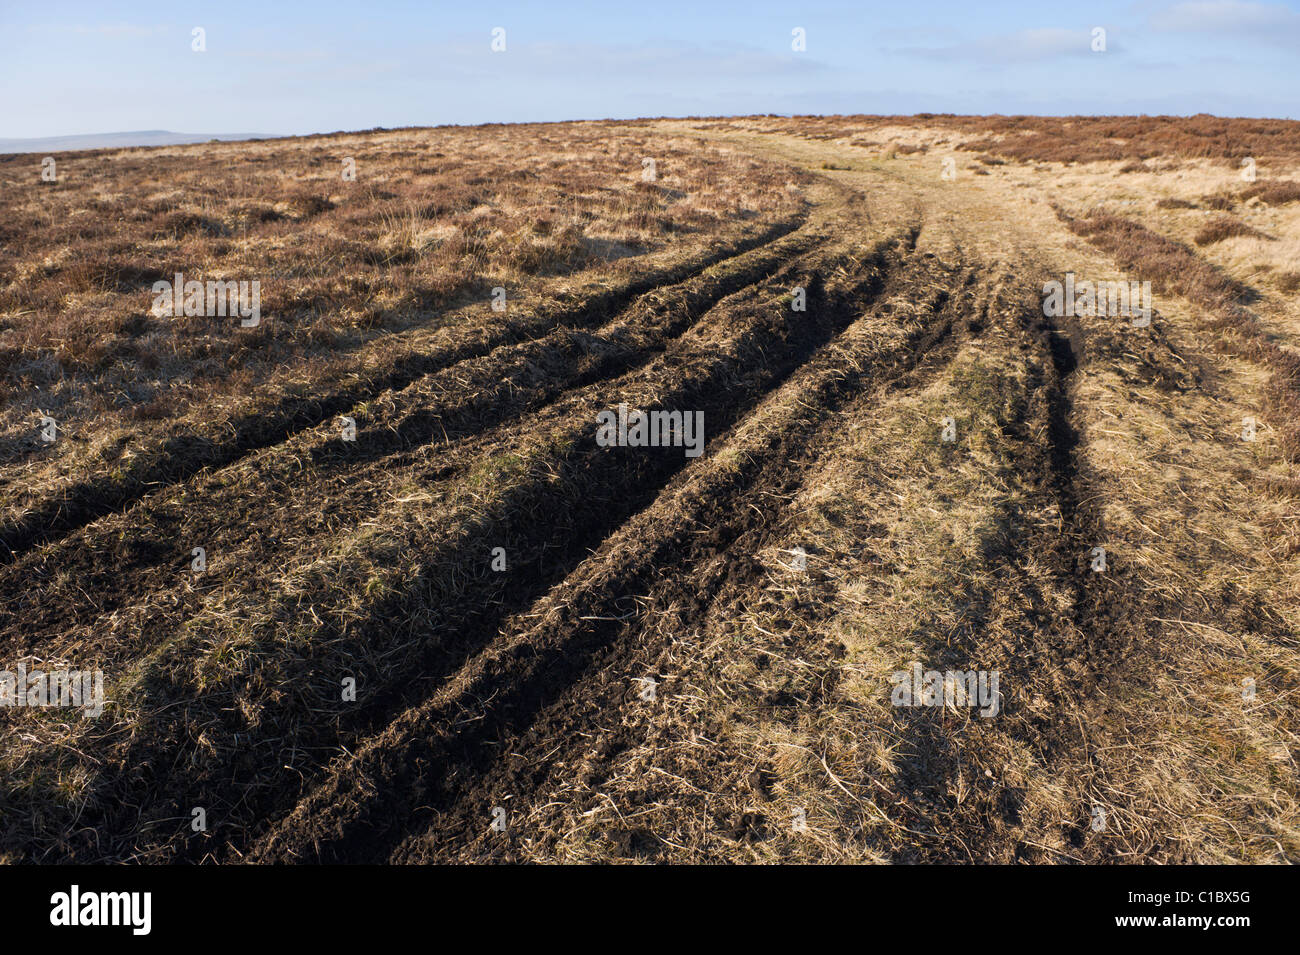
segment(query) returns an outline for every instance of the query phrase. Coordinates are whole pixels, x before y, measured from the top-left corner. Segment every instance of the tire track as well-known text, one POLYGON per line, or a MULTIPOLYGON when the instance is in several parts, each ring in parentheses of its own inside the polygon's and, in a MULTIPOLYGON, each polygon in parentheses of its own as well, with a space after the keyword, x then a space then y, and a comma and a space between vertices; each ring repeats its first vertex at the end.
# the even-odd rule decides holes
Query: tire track
POLYGON ((59 496, 36 504, 20 517, 0 523, 0 564, 8 563, 27 550, 53 540, 136 501, 161 484, 179 483, 207 468, 227 467, 246 455, 277 444, 387 391, 399 390, 437 370, 488 353, 504 345, 523 342, 565 326, 584 328, 605 320, 662 285, 679 283, 720 263, 781 239, 805 223, 803 217, 779 223, 760 235, 710 251, 708 255, 639 275, 622 286, 605 290, 574 306, 561 305, 534 317, 499 319, 457 329, 453 340, 436 348, 409 352, 358 381, 323 394, 283 397, 273 406, 241 414, 214 431, 172 435, 155 448, 141 449, 121 476, 109 484, 102 474, 61 489, 59 496))
MULTIPOLYGON (((149 818, 166 819, 197 798, 209 805, 253 806, 254 825, 270 808, 256 786, 231 778, 290 747, 309 764, 328 752, 335 729, 314 713, 331 712, 350 729, 344 739, 376 722, 451 669, 497 631, 502 587, 476 576, 454 583, 451 593, 443 591, 448 564, 478 563, 488 541, 503 543, 525 563, 545 568, 511 582, 524 595, 562 577, 606 528, 642 505, 684 462, 669 455, 639 461, 574 446, 591 428, 588 409, 608 406, 615 395, 642 404, 703 408, 711 422, 731 420, 836 329, 833 320, 811 318, 822 293, 810 279, 810 318, 795 321, 787 314, 738 303, 713 316, 709 327, 692 329, 691 341, 680 340, 649 369, 631 378, 569 397, 526 426, 519 454, 537 461, 521 484, 512 480, 496 497, 492 517, 465 538, 455 531, 441 546, 425 540, 421 523, 411 525, 410 552, 422 554, 422 567, 392 597, 363 604, 361 632, 339 631, 327 623, 308 648, 293 647, 289 656, 258 662, 261 667, 292 666, 294 670, 239 673, 239 680, 293 687, 299 698, 279 714, 295 726, 290 738, 240 731, 238 718, 229 727, 207 726, 204 744, 218 753, 182 778, 135 780, 107 773, 92 790, 82 822, 94 818, 100 831, 122 834, 118 849, 84 844, 75 857, 115 858, 130 845, 133 852, 203 853, 201 843, 188 849, 170 840, 152 850, 141 846, 139 827, 153 825, 134 811, 135 823, 121 817, 119 806, 150 803, 149 818), (375 697, 350 710, 319 698, 311 687, 314 671, 340 672, 359 646, 379 661, 375 697), (674 383, 666 391, 654 383, 664 374, 674 383), (563 429, 550 435, 548 420, 563 429)), ((212 707, 237 688, 224 677, 194 699, 194 664, 179 662, 223 640, 204 631, 245 616, 267 620, 266 647, 282 646, 279 603, 216 608, 150 665, 139 686, 141 713, 153 713, 168 701, 183 701, 181 708, 135 736, 114 764, 137 768, 175 762, 174 741, 193 737, 192 725, 211 723, 212 707)), ((822 254, 802 268, 834 262, 822 254)), ((858 284, 879 281, 869 272, 858 284)), ((320 628, 319 605, 310 614, 320 628)), ((297 600, 288 592, 287 614, 297 600)))
MULTIPOLYGON (((1070 769, 1070 785, 1081 792, 1095 787, 1088 715, 1122 671, 1130 681, 1137 675, 1133 649, 1149 640, 1154 606, 1133 584, 1123 566, 1093 572, 1094 548, 1106 542, 1095 478, 1082 469, 1080 448, 1086 437, 1072 399, 1073 380, 1093 349, 1077 321, 1058 325, 1022 293, 1014 298, 1011 321, 1000 326, 1019 339, 1024 373, 1021 392, 1010 396, 1017 413, 1002 422, 1000 452, 1028 492, 1027 500, 1010 493, 989 523, 1003 531, 984 551, 982 568, 954 581, 949 599, 959 622, 917 622, 928 668, 965 670, 980 663, 1002 671, 1002 701, 997 720, 970 718, 957 730, 943 720, 942 711, 900 711, 902 735, 899 751, 908 754, 892 786, 891 817, 921 841, 908 861, 960 863, 1057 862, 1070 855, 1046 848, 1026 817, 1025 790, 997 778, 971 777, 972 754, 1027 752, 1044 774, 1070 769), (1044 513, 1058 515, 1055 523, 1035 517, 1044 513)), ((1083 846, 1092 806, 1078 803, 1075 823, 1062 823, 1064 843, 1072 853, 1083 846)))
MULTIPOLYGON (((509 751, 521 760, 516 745, 554 757, 558 741, 582 738, 569 695, 608 691, 607 682, 587 690, 598 659, 620 658, 614 647, 640 648, 637 626, 623 623, 627 607, 650 599, 681 616, 705 611, 730 572, 723 555, 736 540, 759 534, 773 515, 753 505, 784 484, 798 482, 803 449, 845 400, 859 394, 862 381, 878 382, 877 391, 904 380, 924 356, 948 342, 954 322, 946 291, 935 292, 931 308, 939 317, 892 348, 845 332, 810 360, 774 400, 736 426, 738 434, 708 459, 726 458, 729 464, 686 473, 660 494, 659 502, 605 542, 599 553, 514 624, 521 628, 495 644, 422 707, 407 714, 332 776, 328 786, 312 794, 250 858, 265 860, 379 861, 405 837, 409 818, 416 810, 437 812, 436 830, 466 836, 481 824, 484 801, 491 798, 496 751, 509 751), (763 420, 789 416, 776 427, 764 428, 763 420)), ((535 763, 528 767, 535 783, 540 771, 535 763)), ((899 274, 891 269, 886 291, 899 274)))
MULTIPOLYGON (((652 673, 665 695, 687 680, 670 635, 731 627, 765 571, 757 557, 771 542, 786 519, 781 505, 805 488, 811 465, 835 445, 850 422, 863 420, 894 391, 921 387, 949 364, 971 330, 966 316, 982 312, 983 302, 966 309, 975 274, 956 270, 944 281, 924 280, 910 269, 903 282, 915 302, 930 288, 924 308, 931 316, 898 352, 883 355, 848 331, 827 348, 824 362, 811 362, 789 395, 777 395, 746 424, 747 435, 778 432, 777 442, 753 440, 742 452, 761 464, 743 481, 726 480, 729 493, 719 493, 703 474, 689 497, 710 501, 708 512, 692 516, 695 533, 679 536, 675 559, 619 572, 641 583, 633 597, 588 609, 588 614, 615 614, 623 603, 637 606, 631 624, 603 622, 609 636, 586 655, 584 668, 570 680, 554 703, 555 687, 550 684, 536 718, 520 729, 514 722, 498 738, 482 742, 484 752, 499 754, 422 828, 413 827, 387 861, 405 863, 526 861, 518 843, 525 833, 514 827, 509 838, 487 828, 485 810, 506 795, 521 794, 530 806, 563 804, 574 766, 581 766, 582 788, 597 795, 569 810, 579 817, 608 807, 603 785, 613 772, 616 755, 643 743, 656 726, 636 714, 638 677, 652 673), (794 415, 768 428, 760 418, 794 415)), ((625 835, 633 857, 645 834, 630 829, 625 835)), ((882 293, 880 301, 900 295, 897 286, 882 293)), ((544 826, 528 830, 533 839, 550 830, 544 826)), ((741 817, 739 839, 751 822, 741 817)))
MULTIPOLYGON (((613 378, 652 358, 722 300, 772 276, 818 241, 816 234, 796 234, 728 261, 732 268, 714 267, 680 285, 645 295, 613 322, 589 334, 565 329, 533 342, 504 347, 480 359, 466 360, 386 397, 369 417, 354 411, 365 441, 353 445, 320 428, 305 432, 280 447, 182 485, 150 493, 123 515, 79 529, 59 543, 28 553, 0 570, 0 596, 6 613, 0 619, 0 644, 12 653, 59 652, 59 646, 27 643, 43 634, 58 633, 63 644, 77 642, 79 628, 97 629, 103 616, 128 613, 136 603, 157 604, 160 592, 171 590, 192 609, 231 576, 209 574, 201 585, 186 576, 191 546, 200 545, 231 569, 262 566, 284 559, 279 540, 294 540, 294 550, 304 550, 304 538, 337 535, 380 506, 391 488, 385 476, 430 458, 432 440, 451 463, 438 463, 421 480, 446 481, 463 474, 477 451, 471 439, 483 432, 482 448, 500 440, 492 427, 546 407, 568 391, 613 378), (321 530, 314 500, 347 501, 321 530), (250 526, 275 530, 273 535, 249 534, 250 526), (50 590, 75 575, 75 587, 50 590)), ((148 632, 174 632, 179 623, 175 612, 153 624, 132 622, 131 652, 145 652, 159 641, 148 632)), ((100 632, 100 650, 111 647, 100 632)))

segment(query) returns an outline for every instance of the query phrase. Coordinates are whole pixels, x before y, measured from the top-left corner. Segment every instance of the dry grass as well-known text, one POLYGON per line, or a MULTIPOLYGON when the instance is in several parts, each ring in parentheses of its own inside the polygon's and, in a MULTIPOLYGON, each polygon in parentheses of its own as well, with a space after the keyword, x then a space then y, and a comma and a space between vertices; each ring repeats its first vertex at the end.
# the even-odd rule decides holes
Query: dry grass
POLYGON ((667 278, 796 224, 806 205, 800 175, 730 149, 682 137, 655 136, 634 125, 578 124, 564 129, 536 126, 391 131, 251 143, 73 153, 59 159, 59 182, 42 184, 32 157, 0 157, 0 215, 7 237, 0 249, 0 397, 7 411, 0 437, 0 518, 6 540, 27 534, 26 524, 111 508, 168 478, 267 444, 446 360, 480 354, 508 341, 545 334, 565 319, 596 319, 658 273, 667 278), (180 272, 188 279, 260 281, 262 322, 252 329, 229 317, 161 317, 152 313, 154 283, 180 272), (54 417, 62 439, 48 446, 36 434, 41 416, 54 417), (494 287, 506 290, 506 312, 496 313, 490 303, 494 287), (356 160, 356 180, 342 179, 343 157, 356 160), (641 178, 646 157, 657 162, 654 182, 641 178))
MULTIPOLYGON (((17 259, 51 264, 32 301, 94 345, 94 321, 64 316, 61 298, 138 306, 141 265, 193 252, 194 269, 260 262, 285 266, 305 295, 257 349, 201 319, 217 375, 197 380, 187 424, 214 415, 229 381, 297 375, 298 400, 354 416, 362 436, 350 445, 320 409, 205 469, 178 471, 176 446, 132 443, 170 435, 170 391, 80 434, 39 470, 33 449, 12 445, 8 500, 39 492, 59 526, 0 565, 8 656, 103 665, 113 699, 101 722, 67 723, 57 711, 6 713, 0 799, 6 860, 442 861, 1283 862, 1300 858, 1300 656, 1300 356, 1290 304, 1300 212, 1286 197, 1299 155, 1296 124, 1199 118, 751 117, 739 119, 388 132, 225 147, 225 193, 193 179, 128 231, 120 255, 81 213, 95 261, 82 261, 67 223, 26 225, 17 259), (698 460, 593 446, 592 411, 617 404, 705 409, 709 443, 698 460), (1043 315, 1041 287, 1069 270, 1089 279, 1150 279, 1157 295, 1153 325, 1043 315), (960 706, 891 706, 891 675, 910 665, 1001 672, 1001 711, 989 719, 960 706), (80 461, 94 490, 134 473, 133 497, 73 521, 59 478, 80 461), (349 327, 339 355, 307 334, 334 313, 386 296, 399 303, 349 327), (345 145, 381 182, 327 185, 345 145), (511 286, 512 312, 492 314, 482 292, 497 281, 511 286), (1237 159, 1247 149, 1271 177, 1243 189, 1237 159), (182 823, 199 803, 221 824, 197 835, 182 823), (206 574, 184 571, 194 541, 210 546, 206 574), (658 183, 640 183, 640 155, 661 156, 658 183), (974 149, 954 181, 940 177, 943 160, 974 149), (509 807, 508 837, 486 828, 495 805, 509 807), (487 569, 496 545, 509 551, 508 573, 487 569), (359 700, 339 699, 343 675, 358 678, 359 700), (810 290, 807 313, 790 310, 795 285, 810 290), (1106 573, 1088 568, 1095 545, 1110 553, 1106 573), (1198 247, 1206 223, 1236 230, 1198 247), (1242 440, 1242 420, 1256 415, 1258 440, 1242 440), (335 289, 345 260, 358 284, 335 289), (636 695, 651 676, 659 698, 636 695)), ((65 409, 102 407, 107 389, 140 373, 128 360, 77 365, 11 308, 4 320, 36 343, 22 360, 55 363, 65 409)), ((123 185, 182 174, 204 148, 87 155, 88 169, 136 163, 123 185)), ((188 370, 183 331, 144 323, 139 336, 160 335, 188 370)), ((29 380, 10 406, 45 400, 29 380)))
POLYGON ((180 417, 211 396, 253 393, 283 369, 330 364, 394 332, 438 322, 450 307, 487 299, 498 284, 518 304, 567 284, 612 279, 634 259, 669 250, 683 255, 741 227, 786 216, 800 203, 788 175, 747 157, 680 139, 650 138, 634 128, 590 125, 559 135, 545 126, 400 131, 252 143, 74 153, 58 158, 59 182, 41 183, 32 157, 0 157, 2 248, 0 252, 0 391, 14 415, 53 414, 69 431, 134 415, 180 417), (264 323, 253 330, 222 318, 160 318, 151 314, 152 284, 179 272, 192 279, 260 280, 264 323), (646 155, 657 160, 657 182, 640 181, 646 155), (342 157, 356 160, 356 181, 342 181, 342 157))
POLYGON ((1263 180, 1241 191, 1240 197, 1243 201, 1256 198, 1269 205, 1280 205, 1300 201, 1300 183, 1288 180, 1263 180))
POLYGON ((1208 324, 1218 335, 1213 346, 1262 364, 1273 372, 1266 394, 1269 410, 1278 427, 1280 448, 1288 461, 1300 461, 1300 352, 1277 342, 1245 305, 1255 297, 1251 289, 1204 260, 1186 246, 1159 235, 1138 223, 1111 215, 1102 214, 1068 222, 1071 229, 1114 256, 1121 267, 1149 279, 1157 290, 1183 296, 1212 315, 1208 324))
POLYGON ((1199 257, 1185 245, 1151 231, 1139 223, 1106 212, 1075 220, 1062 213, 1071 229, 1114 256, 1122 269, 1150 280, 1158 291, 1178 292, 1203 306, 1218 308, 1249 297, 1249 291, 1244 285, 1199 257))
MULTIPOLYGON (((1235 119, 1200 115, 1192 117, 1107 117, 967 116, 921 114, 911 117, 870 115, 771 117, 754 117, 715 123, 719 127, 758 128, 769 134, 781 134, 824 142, 848 141, 867 132, 878 138, 882 132, 916 132, 960 137, 960 148, 1022 162, 1086 163, 1108 161, 1135 161, 1126 166, 1131 172, 1143 169, 1149 160, 1164 159, 1167 166, 1180 160, 1209 159, 1235 168, 1245 156, 1260 162, 1300 158, 1300 123, 1286 120, 1235 119)), ((898 147, 900 155, 923 151, 923 143, 915 142, 898 147)), ((861 140, 853 145, 868 145, 870 140, 861 140)))
POLYGON ((1194 237, 1194 241, 1197 246, 1206 246, 1235 237, 1270 238, 1262 232, 1231 216, 1221 216, 1205 225, 1194 237))

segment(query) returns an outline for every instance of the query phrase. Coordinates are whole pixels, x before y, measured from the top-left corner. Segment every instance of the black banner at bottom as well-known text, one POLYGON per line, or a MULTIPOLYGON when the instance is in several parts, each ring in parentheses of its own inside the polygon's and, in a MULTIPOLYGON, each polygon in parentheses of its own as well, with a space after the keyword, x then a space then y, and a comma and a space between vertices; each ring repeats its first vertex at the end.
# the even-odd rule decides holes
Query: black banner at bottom
POLYGON ((477 922, 493 933, 525 939, 591 937, 592 929, 625 932, 631 945, 668 932, 680 936, 683 917, 728 940, 761 930, 765 938, 785 921, 803 931, 853 921, 865 932, 979 932, 981 937, 1041 939, 1043 931, 1066 932, 1074 939, 1123 937, 1182 939, 1193 933, 1232 944, 1262 926, 1278 931, 1284 923, 1282 908, 1295 893, 1289 867, 948 867, 810 868, 785 872, 712 869, 608 872, 595 878, 589 871, 486 871, 482 869, 347 867, 0 867, 0 912, 10 940, 47 935, 85 941, 114 938, 127 944, 195 940, 214 942, 315 941, 334 946, 354 938, 372 944, 376 933, 445 931, 454 923, 477 922))

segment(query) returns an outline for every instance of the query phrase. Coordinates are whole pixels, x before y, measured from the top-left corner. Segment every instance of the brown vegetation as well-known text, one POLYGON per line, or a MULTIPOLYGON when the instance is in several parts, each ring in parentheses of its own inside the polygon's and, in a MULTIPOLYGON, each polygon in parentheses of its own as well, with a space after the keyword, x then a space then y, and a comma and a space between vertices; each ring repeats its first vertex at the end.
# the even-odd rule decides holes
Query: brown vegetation
POLYGON ((1194 239, 1195 245, 1204 246, 1223 241, 1233 237, 1270 238, 1262 232, 1231 216, 1221 216, 1208 223, 1198 231, 1194 239))
MULTIPOLYGON (((1150 159, 1162 158, 1167 166, 1181 159, 1213 159, 1234 167, 1248 156, 1260 163, 1300 159, 1300 123, 1287 120, 1221 118, 1203 114, 1191 117, 1158 116, 1124 117, 960 116, 948 114, 919 114, 915 117, 870 115, 771 117, 757 117, 738 121, 767 131, 821 141, 832 141, 887 127, 940 131, 967 137, 959 148, 1022 162, 1083 163, 1105 161, 1132 161, 1131 172, 1150 159)), ((909 143, 903 148, 919 152, 919 145, 909 143)))
POLYGON ((103 670, 109 702, 96 720, 38 707, 0 709, 0 862, 1293 862, 1300 857, 1300 515, 1300 361, 1289 313, 1296 217, 1281 179, 1238 192, 1237 157, 1300 161, 1298 123, 1196 118, 763 117, 396 131, 65 156, 57 185, 39 184, 31 157, 1 158, 0 344, 8 423, 0 434, 0 664, 103 670), (263 277, 263 326, 149 315, 151 281, 171 274, 263 277), (1051 315, 1042 289, 1064 275, 1151 281, 1157 304, 1147 327, 1110 314, 1051 315), (596 414, 619 407, 703 413, 703 452, 597 443, 596 414), (1001 674, 995 714, 953 700, 903 707, 891 686, 912 667, 1001 674), (1195 245, 1208 205, 1170 196, 1206 194, 1240 214, 1209 225, 1277 239, 1195 245), (59 418, 56 443, 35 436, 40 414, 59 418), (338 179, 344 156, 357 159, 357 181, 338 179))
POLYGON ((1262 180, 1240 192, 1240 197, 1243 201, 1258 197, 1261 201, 1270 205, 1280 205, 1292 202, 1300 201, 1300 183, 1288 180, 1262 180))
POLYGON ((38 162, 30 156, 0 157, 0 218, 6 229, 0 263, 0 382, 11 395, 41 388, 46 410, 72 426, 160 401, 178 415, 204 395, 254 392, 281 368, 334 360, 390 333, 422 325, 456 305, 487 301, 492 286, 505 286, 514 301, 574 282, 601 280, 628 269, 619 261, 670 249, 682 252, 790 215, 800 207, 792 179, 755 160, 680 139, 667 141, 591 125, 556 138, 543 127, 486 127, 192 146, 154 150, 93 151, 59 156, 57 183, 40 183, 38 162), (260 279, 263 326, 246 330, 223 318, 160 318, 151 314, 152 285, 179 272, 196 279, 260 279), (657 181, 642 182, 642 158, 657 161, 657 181), (341 178, 343 157, 356 161, 356 181, 341 178))
MULTIPOLYGON (((1111 215, 1101 214, 1069 221, 1069 228, 1114 256, 1121 267, 1148 278, 1157 290, 1181 295, 1210 313, 1209 327, 1219 334, 1213 345, 1268 367, 1273 374, 1267 394, 1269 407, 1281 431, 1280 448, 1290 461, 1300 460, 1300 354, 1274 341, 1246 306, 1254 297, 1251 289, 1201 258, 1187 246, 1164 237, 1135 222, 1111 215)), ((1198 234, 1197 244, 1206 244, 1198 234)))

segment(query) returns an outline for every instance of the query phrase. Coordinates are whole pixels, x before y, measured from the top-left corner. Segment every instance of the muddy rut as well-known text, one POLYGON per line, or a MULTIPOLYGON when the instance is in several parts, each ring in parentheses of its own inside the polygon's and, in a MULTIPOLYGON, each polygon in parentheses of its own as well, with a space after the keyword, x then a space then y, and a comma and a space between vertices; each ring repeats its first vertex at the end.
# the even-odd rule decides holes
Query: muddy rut
MULTIPOLYGON (((891 181, 891 197, 826 180, 807 219, 562 313, 515 319, 200 444, 162 448, 107 489, 92 482, 0 529, 0 641, 6 656, 104 669, 112 703, 95 722, 4 712, 4 731, 27 743, 5 757, 0 847, 18 861, 367 862, 634 860, 1052 861, 1114 857, 1087 832, 1098 795, 1114 789, 1085 718, 1122 666, 1132 678, 1162 607, 1119 568, 1103 577, 1088 562, 1105 535, 1095 476, 1079 460, 1087 434, 1073 400, 1076 379, 1125 343, 1042 317, 1037 263, 927 250, 919 237, 942 228, 927 197, 891 181), (944 407, 962 408, 962 395, 987 398, 978 481, 992 493, 976 557, 915 612, 909 650, 936 667, 1000 669, 1003 719, 888 709, 889 684, 864 681, 839 636, 838 606, 855 590, 801 526, 832 475, 854 474, 857 509, 839 524, 861 540, 889 543, 888 514, 941 514, 960 493, 944 489, 943 469, 966 460, 939 437, 944 407), (597 414, 619 407, 703 413, 705 446, 697 458, 678 447, 601 447, 595 440, 597 414), (916 475, 930 483, 909 501, 851 450, 873 428, 885 443, 928 395, 939 403, 916 475), (971 770, 975 751, 1006 754, 1061 783, 1060 810, 1047 819, 1021 785, 971 770), (818 751, 797 767, 782 761, 820 719, 858 740, 879 739, 890 759, 818 751), (769 558, 803 541, 811 564, 782 583, 769 558), (812 840, 789 822, 815 803, 812 840), (339 414, 356 419, 356 441, 340 436, 339 414), (757 678, 736 677, 735 660, 752 661, 757 678), (190 555, 201 546, 208 566, 195 574, 190 555)), ((864 551, 846 554, 854 576, 906 575, 864 551)), ((1182 375, 1173 352, 1151 358, 1170 376, 1182 375)))

